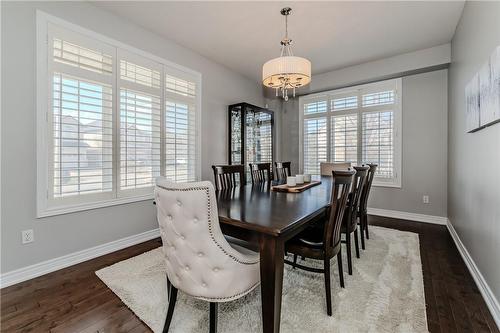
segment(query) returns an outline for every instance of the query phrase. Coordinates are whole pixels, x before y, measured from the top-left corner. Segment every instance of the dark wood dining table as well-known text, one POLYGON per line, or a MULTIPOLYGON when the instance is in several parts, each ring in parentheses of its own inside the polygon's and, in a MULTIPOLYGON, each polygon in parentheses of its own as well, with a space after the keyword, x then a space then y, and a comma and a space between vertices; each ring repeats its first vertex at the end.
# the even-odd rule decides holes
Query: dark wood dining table
POLYGON ((314 219, 323 214, 329 205, 331 192, 331 177, 322 176, 320 185, 308 189, 300 193, 288 193, 271 191, 271 184, 267 182, 256 185, 248 185, 217 191, 218 212, 221 228, 225 234, 254 244, 258 247, 260 254, 260 265, 263 331, 267 333, 277 333, 280 329, 280 324, 284 263, 285 242, 296 235, 308 226, 314 219))

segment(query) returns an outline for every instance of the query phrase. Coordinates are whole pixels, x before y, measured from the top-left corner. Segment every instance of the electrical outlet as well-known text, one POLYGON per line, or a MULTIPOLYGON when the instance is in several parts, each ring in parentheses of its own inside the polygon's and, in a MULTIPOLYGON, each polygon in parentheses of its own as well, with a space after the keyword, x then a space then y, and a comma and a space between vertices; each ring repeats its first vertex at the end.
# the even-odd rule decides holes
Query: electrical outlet
POLYGON ((427 195, 423 195, 423 203, 425 204, 429 204, 429 196, 427 195))
POLYGON ((30 243, 34 241, 34 233, 33 229, 28 229, 30 230, 23 230, 22 233, 22 244, 25 244, 30 243))

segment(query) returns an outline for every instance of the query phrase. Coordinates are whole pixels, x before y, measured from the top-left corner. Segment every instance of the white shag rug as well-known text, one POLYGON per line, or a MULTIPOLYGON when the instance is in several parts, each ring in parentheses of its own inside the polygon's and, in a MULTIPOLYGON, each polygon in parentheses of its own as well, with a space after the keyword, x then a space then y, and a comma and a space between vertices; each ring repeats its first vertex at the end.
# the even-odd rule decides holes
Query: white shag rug
MULTIPOLYGON (((353 276, 347 275, 347 261, 344 250, 344 271, 346 288, 342 289, 339 285, 336 259, 332 259, 331 277, 333 316, 329 317, 326 313, 326 306, 323 274, 311 273, 285 265, 281 318, 281 332, 427 332, 427 327, 422 270, 418 234, 371 226, 366 251, 361 250, 361 259, 353 258, 353 276)), ((167 308, 166 275, 162 258, 161 247, 99 270, 96 274, 135 314, 155 332, 162 332, 167 308)), ((262 332, 260 287, 256 289, 241 299, 231 302, 219 304, 218 332, 262 332)), ((170 332, 208 332, 208 320, 209 308, 207 302, 197 300, 179 291, 170 332)), ((305 264, 320 267, 321 263, 307 258, 305 264)), ((353 244, 353 257, 355 253, 353 244)))

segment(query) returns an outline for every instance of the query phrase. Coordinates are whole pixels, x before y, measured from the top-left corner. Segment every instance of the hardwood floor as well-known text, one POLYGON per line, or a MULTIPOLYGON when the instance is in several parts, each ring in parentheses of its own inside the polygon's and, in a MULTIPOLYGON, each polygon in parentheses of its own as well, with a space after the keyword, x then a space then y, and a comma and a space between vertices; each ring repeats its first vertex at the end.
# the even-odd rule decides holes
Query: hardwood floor
MULTIPOLYGON (((424 287, 427 311, 428 327, 430 332, 499 332, 491 315, 476 285, 445 226, 407 221, 373 216, 369 216, 369 224, 418 233, 419 234, 422 265, 423 269, 424 287)), ((369 240, 367 240, 367 249, 369 252, 369 240)))
MULTIPOLYGON (((151 332, 98 278, 93 272, 101 268, 160 246, 160 239, 144 243, 28 281, 1 290, 1 332, 101 332, 151 332)), ((442 226, 369 216, 370 224, 419 233, 420 241, 428 324, 430 332, 499 332, 487 307, 445 227, 442 226)), ((371 242, 367 240, 367 252, 371 242)))

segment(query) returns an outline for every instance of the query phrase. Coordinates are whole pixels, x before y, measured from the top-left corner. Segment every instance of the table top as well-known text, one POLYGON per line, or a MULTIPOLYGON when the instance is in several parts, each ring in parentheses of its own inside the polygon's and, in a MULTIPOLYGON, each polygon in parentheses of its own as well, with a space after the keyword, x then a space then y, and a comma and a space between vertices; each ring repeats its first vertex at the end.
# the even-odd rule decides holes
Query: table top
MULTIPOLYGON (((320 185, 308 189, 300 193, 287 193, 272 191, 268 182, 257 185, 248 185, 225 190, 216 191, 220 223, 257 232, 276 236, 298 227, 323 212, 330 202, 331 188, 331 177, 322 176, 320 185)), ((314 180, 321 180, 317 176, 314 180)))

